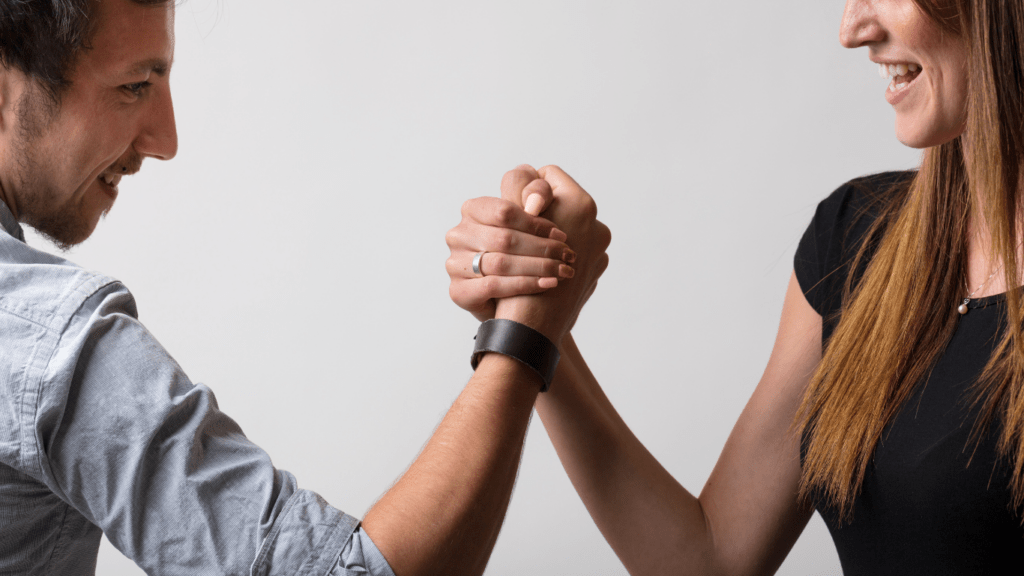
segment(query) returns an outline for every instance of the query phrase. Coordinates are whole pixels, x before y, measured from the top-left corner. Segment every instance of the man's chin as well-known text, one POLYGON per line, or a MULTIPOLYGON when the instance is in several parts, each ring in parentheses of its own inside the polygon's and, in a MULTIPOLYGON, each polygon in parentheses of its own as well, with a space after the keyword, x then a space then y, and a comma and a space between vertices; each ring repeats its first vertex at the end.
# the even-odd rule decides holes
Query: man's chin
MULTIPOLYGON (((80 219, 67 219, 53 218, 37 222, 31 221, 24 222, 49 241, 62 252, 66 252, 88 239, 93 234, 99 218, 85 222, 80 219)), ((101 217, 105 217, 109 209, 102 211, 101 217)))

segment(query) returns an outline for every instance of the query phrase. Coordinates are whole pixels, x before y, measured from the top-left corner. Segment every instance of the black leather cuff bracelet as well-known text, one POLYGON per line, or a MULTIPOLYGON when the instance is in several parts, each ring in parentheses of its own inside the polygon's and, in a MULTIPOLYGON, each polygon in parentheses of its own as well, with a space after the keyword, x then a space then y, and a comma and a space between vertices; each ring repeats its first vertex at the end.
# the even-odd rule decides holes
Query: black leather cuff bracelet
POLYGON ((513 358, 525 364, 538 373, 543 381, 541 392, 546 392, 550 387, 560 356, 558 349, 549 339, 539 332, 523 324, 509 320, 493 319, 483 322, 479 327, 471 360, 471 366, 475 371, 481 357, 488 352, 499 353, 513 358))

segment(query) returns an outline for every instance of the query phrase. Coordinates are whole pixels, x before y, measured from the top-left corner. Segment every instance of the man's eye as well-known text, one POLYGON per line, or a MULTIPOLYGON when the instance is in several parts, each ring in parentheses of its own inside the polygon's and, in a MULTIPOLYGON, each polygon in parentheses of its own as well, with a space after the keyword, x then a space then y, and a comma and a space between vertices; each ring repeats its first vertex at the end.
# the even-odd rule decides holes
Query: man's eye
POLYGON ((137 97, 142 95, 145 91, 151 84, 149 81, 144 81, 125 85, 122 87, 128 92, 137 97))

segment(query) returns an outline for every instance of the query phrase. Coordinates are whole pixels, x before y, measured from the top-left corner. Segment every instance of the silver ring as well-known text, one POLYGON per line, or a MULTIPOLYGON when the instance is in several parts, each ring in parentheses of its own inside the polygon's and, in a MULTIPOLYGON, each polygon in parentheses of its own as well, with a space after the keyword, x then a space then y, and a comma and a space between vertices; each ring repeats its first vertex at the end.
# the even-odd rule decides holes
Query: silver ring
POLYGON ((475 254, 472 263, 472 270, 474 274, 479 277, 483 277, 484 275, 481 269, 482 256, 488 252, 484 251, 475 254))

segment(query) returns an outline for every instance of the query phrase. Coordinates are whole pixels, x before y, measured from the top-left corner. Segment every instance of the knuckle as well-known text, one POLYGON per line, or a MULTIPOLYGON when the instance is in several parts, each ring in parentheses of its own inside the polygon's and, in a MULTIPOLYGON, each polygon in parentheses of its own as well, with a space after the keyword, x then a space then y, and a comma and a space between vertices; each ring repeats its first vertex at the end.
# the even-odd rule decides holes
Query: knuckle
POLYGON ((548 277, 559 277, 559 270, 561 263, 560 261, 546 260, 541 267, 541 275, 548 277))
POLYGON ((496 250, 494 251, 508 253, 514 249, 516 243, 514 234, 508 230, 502 229, 495 234, 495 244, 496 250))
POLYGON ((508 274, 509 262, 507 255, 500 253, 489 253, 487 257, 487 262, 488 274, 499 275, 504 275, 508 274))
POLYGON ((589 194, 583 193, 580 199, 579 207, 581 215, 588 219, 596 219, 597 215, 597 204, 589 194))
POLYGON ((549 243, 545 245, 543 252, 543 257, 554 260, 561 260, 563 252, 568 246, 562 243, 549 243))
POLYGON ((515 206, 509 202, 500 202, 495 206, 494 213, 494 217, 497 224, 505 226, 512 222, 515 214, 515 206))
POLYGON ((598 230, 598 238, 601 243, 605 249, 610 245, 612 239, 612 235, 610 230, 607 226, 599 222, 600 226, 598 230))
POLYGON ((458 233, 456 228, 448 230, 445 236, 445 240, 450 249, 454 249, 456 244, 458 240, 458 233))
POLYGON ((496 276, 487 276, 481 279, 480 279, 484 292, 489 295, 496 293, 500 287, 500 278, 496 276))
POLYGON ((453 255, 446 260, 445 265, 446 272, 451 276, 453 276, 459 272, 462 268, 459 261, 453 255))

